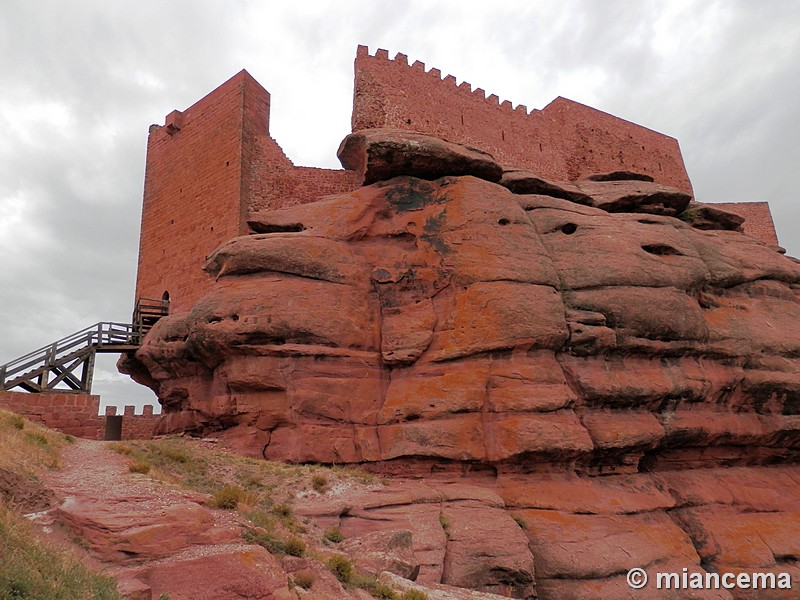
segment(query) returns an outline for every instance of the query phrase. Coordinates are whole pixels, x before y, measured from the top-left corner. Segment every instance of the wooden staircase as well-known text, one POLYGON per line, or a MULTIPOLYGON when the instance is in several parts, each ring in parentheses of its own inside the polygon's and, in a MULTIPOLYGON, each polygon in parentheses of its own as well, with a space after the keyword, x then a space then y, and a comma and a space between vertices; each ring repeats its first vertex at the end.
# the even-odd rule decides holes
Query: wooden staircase
POLYGON ((16 388, 34 393, 54 390, 91 393, 95 357, 97 353, 115 353, 132 352, 139 348, 143 339, 158 319, 168 314, 169 301, 140 298, 135 308, 132 323, 99 322, 5 364, 0 366, 0 390, 10 390, 16 388))

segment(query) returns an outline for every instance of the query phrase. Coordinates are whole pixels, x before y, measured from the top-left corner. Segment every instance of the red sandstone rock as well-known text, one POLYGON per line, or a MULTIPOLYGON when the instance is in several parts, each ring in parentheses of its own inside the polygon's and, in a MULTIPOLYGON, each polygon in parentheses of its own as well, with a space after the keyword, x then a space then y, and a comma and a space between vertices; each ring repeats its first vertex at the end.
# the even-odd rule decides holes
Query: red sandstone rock
POLYGON ((605 173, 595 173, 584 178, 589 181, 598 181, 602 182, 607 181, 638 181, 653 182, 654 178, 650 175, 629 171, 621 170, 605 173))
POLYGON ((498 181, 502 174, 502 168, 488 153, 461 145, 446 142, 435 137, 409 131, 386 129, 365 129, 347 136, 340 145, 337 155, 344 168, 355 171, 364 177, 364 183, 369 184, 403 175, 409 175, 425 179, 435 179, 445 175, 471 175, 491 181, 498 181))
MULTIPOLYGON (((473 177, 445 177, 431 182, 405 176, 308 205, 250 215, 251 227, 264 233, 226 243, 206 266, 218 279, 215 288, 186 313, 161 319, 128 367, 156 389, 167 411, 160 430, 204 434, 223 428, 226 441, 249 455, 299 462, 354 463, 379 471, 427 477, 426 482, 405 482, 297 501, 296 511, 326 528, 339 525, 357 553, 358 539, 404 529, 412 533, 406 565, 419 565, 419 582, 453 584, 523 597, 550 599, 628 597, 623 573, 630 567, 793 569, 797 475, 800 441, 798 354, 800 350, 800 269, 798 263, 735 231, 701 231, 667 215, 613 213, 541 193, 515 195, 505 188, 473 177), (781 517, 792 521, 785 535, 775 528, 781 517), (748 541, 763 529, 766 542, 748 541), (726 519, 713 517, 721 505, 726 519)), ((678 211, 672 199, 647 198, 648 181, 580 181, 613 204, 635 186, 646 209, 678 211)), ((364 560, 377 573, 383 563, 367 551, 364 560)), ((730 597, 711 591, 696 598, 730 597)))
POLYGON ((679 218, 693 227, 702 230, 721 230, 742 231, 742 225, 745 221, 744 217, 720 209, 708 204, 696 203, 691 203, 687 209, 680 214, 679 218))
POLYGON ((632 181, 633 180, 606 179, 581 181, 576 184, 579 190, 591 197, 591 205, 609 212, 630 212, 676 216, 682 213, 687 207, 692 199, 691 195, 672 188, 644 180, 632 181))
POLYGON ((204 598, 218 600, 238 600, 245 598, 256 600, 287 600, 293 597, 289 592, 287 578, 277 559, 260 546, 250 546, 245 549, 233 549, 229 551, 190 559, 166 562, 151 567, 146 574, 146 580, 152 590, 153 597, 157 598, 162 594, 168 595, 171 600, 196 600, 204 598))
POLYGON ((376 576, 380 575, 385 570, 407 579, 414 580, 419 576, 420 564, 412 549, 412 532, 408 530, 392 530, 386 529, 369 533, 359 537, 345 540, 337 546, 337 550, 344 552, 354 559, 360 570, 376 576))
MULTIPOLYGON (((138 508, 135 502, 126 503, 124 510, 120 510, 120 501, 108 504, 98 500, 75 497, 69 497, 58 509, 59 518, 85 540, 97 554, 107 560, 121 562, 129 559, 157 557, 167 555, 192 544, 209 542, 209 535, 215 538, 219 532, 213 530, 213 519, 208 509, 192 502, 169 506, 159 514, 152 514, 149 508, 138 508)), ((233 539, 239 532, 232 532, 233 539)))
POLYGON ((580 190, 575 184, 568 182, 557 182, 546 179, 526 171, 512 170, 504 172, 500 184, 516 194, 535 194, 549 196, 588 206, 592 205, 592 198, 580 190))

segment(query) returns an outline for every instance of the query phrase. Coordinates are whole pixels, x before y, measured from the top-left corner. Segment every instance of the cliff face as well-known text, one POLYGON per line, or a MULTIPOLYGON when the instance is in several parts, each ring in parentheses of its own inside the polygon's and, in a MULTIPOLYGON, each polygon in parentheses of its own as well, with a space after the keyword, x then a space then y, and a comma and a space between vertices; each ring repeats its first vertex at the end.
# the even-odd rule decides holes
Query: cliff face
MULTIPOLYGON (((372 185, 310 204, 250 215, 253 234, 227 241, 210 256, 205 269, 218 279, 215 288, 186 313, 162 319, 123 368, 156 391, 166 412, 160 432, 216 433, 246 454, 295 462, 358 463, 378 471, 450 482, 408 489, 384 502, 350 497, 343 507, 308 505, 307 514, 337 522, 353 535, 399 525, 414 532, 415 551, 434 556, 424 576, 436 581, 520 597, 561 598, 619 598, 628 593, 626 569, 788 572, 797 577, 800 541, 800 417, 800 264, 740 232, 741 219, 708 211, 697 221, 687 195, 630 173, 607 174, 572 183, 547 181, 526 172, 501 172, 479 163, 482 159, 385 133, 381 139, 351 139, 343 160, 352 155, 372 185), (445 535, 433 539, 423 517, 433 505, 449 514, 445 535)), ((727 598, 728 590, 690 597, 727 598)))

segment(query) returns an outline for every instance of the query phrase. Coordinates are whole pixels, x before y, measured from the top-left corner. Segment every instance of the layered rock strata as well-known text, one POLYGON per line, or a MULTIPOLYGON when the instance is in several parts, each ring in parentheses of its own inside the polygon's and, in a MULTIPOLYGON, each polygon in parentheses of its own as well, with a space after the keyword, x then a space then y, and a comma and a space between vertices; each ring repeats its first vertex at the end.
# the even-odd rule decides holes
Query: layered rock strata
MULTIPOLYGON (((719 211, 699 211, 688 195, 630 173, 599 174, 581 182, 554 182, 524 172, 492 169, 485 154, 441 144, 423 160, 426 145, 391 132, 344 142, 347 158, 373 184, 310 204, 249 215, 254 234, 233 239, 216 250, 205 265, 218 284, 188 312, 162 319, 122 367, 157 392, 166 413, 160 431, 221 435, 246 454, 284 461, 359 464, 387 473, 479 482, 484 495, 472 490, 448 516, 441 482, 404 503, 386 501, 390 516, 369 518, 367 522, 400 520, 413 531, 416 552, 439 548, 419 576, 521 598, 620 598, 628 593, 623 573, 633 566, 701 570, 784 570, 797 577, 800 531, 796 505, 800 430, 800 264, 738 231, 742 222, 719 211), (425 540, 436 527, 434 512, 451 524, 449 536, 435 544, 425 540), (479 574, 448 569, 448 558, 468 553, 451 564, 475 566, 479 574)), ((354 498, 343 513, 310 506, 308 511, 363 529, 349 513, 371 509, 354 498)), ((729 598, 725 590, 687 595, 639 594, 631 597, 729 598)))

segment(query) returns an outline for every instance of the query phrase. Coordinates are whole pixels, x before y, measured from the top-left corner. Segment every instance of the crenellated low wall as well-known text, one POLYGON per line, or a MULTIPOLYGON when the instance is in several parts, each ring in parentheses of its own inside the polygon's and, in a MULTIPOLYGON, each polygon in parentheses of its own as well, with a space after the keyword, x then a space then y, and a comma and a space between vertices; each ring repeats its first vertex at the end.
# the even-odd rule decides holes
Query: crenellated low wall
MULTIPOLYGON (((0 391, 0 407, 21 415, 30 420, 73 436, 88 439, 105 440, 107 417, 117 415, 117 407, 107 407, 104 415, 99 415, 100 396, 79 393, 61 392, 30 393, 7 391, 0 391)), ((150 439, 161 415, 153 415, 153 406, 145 406, 143 414, 136 415, 134 406, 127 406, 123 409, 121 428, 121 439, 150 439)))

